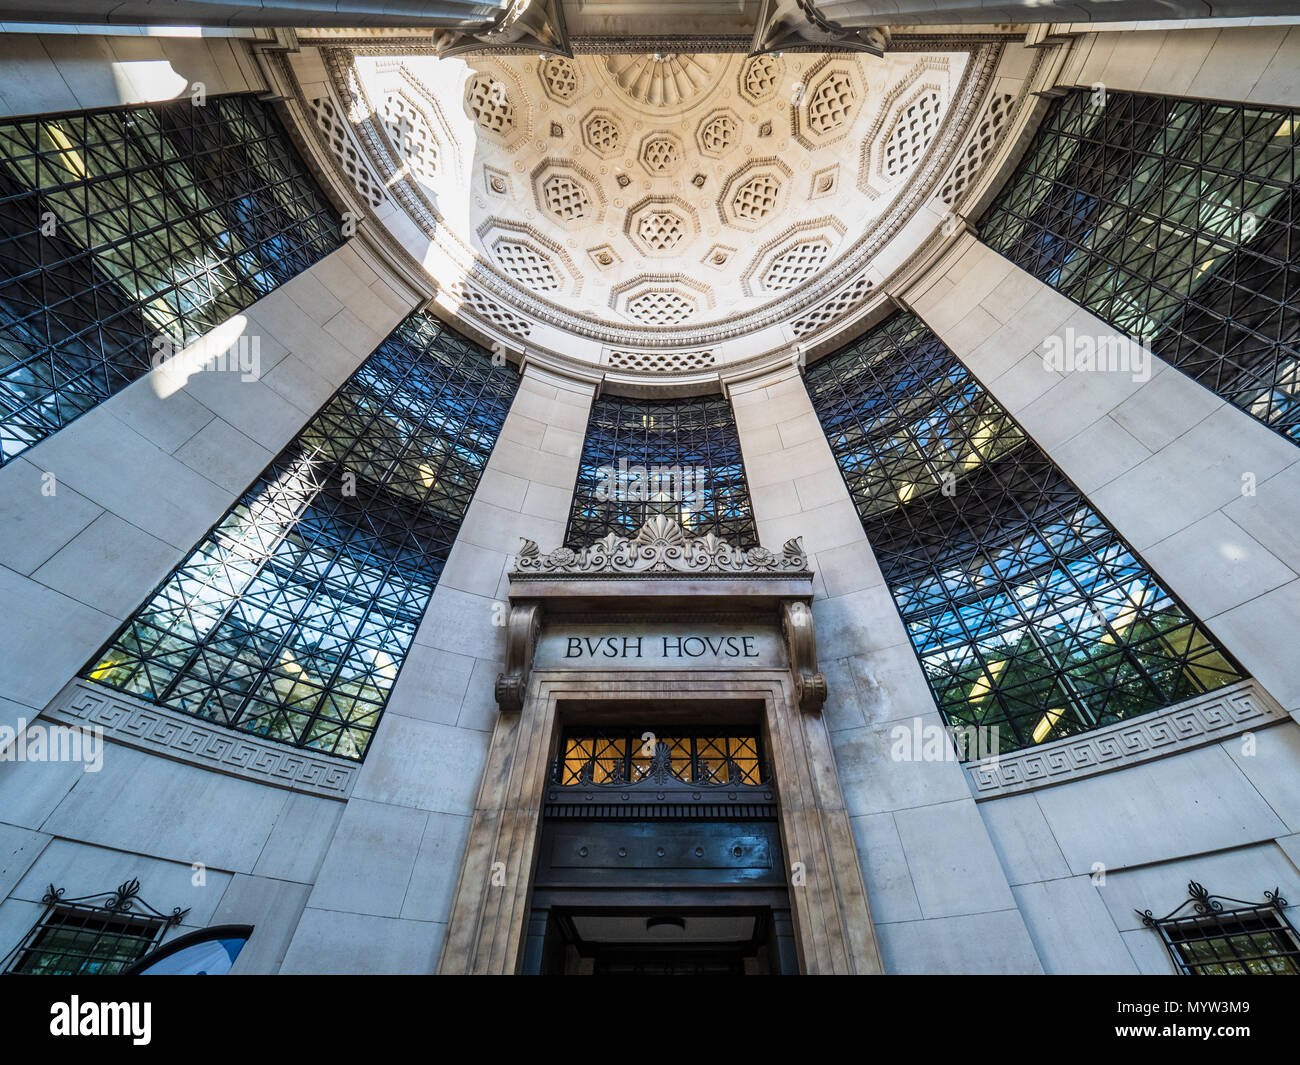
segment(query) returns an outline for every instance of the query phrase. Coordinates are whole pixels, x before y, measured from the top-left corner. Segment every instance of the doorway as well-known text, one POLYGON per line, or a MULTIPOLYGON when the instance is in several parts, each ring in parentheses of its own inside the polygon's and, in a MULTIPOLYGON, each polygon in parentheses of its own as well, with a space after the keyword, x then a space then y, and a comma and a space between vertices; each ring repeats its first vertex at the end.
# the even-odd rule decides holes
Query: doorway
POLYGON ((799 966, 790 913, 776 791, 757 725, 669 723, 660 716, 616 726, 568 726, 561 736, 544 795, 543 818, 525 951, 524 972, 571 975, 763 975, 796 973, 799 966))
POLYGON ((787 910, 779 918, 773 908, 665 907, 652 908, 602 909, 551 909, 539 972, 544 975, 769 975, 797 973, 793 938, 787 910))
MULTIPOLYGON (((781 971, 815 974, 881 972, 874 931, 826 730, 820 715, 801 710, 788 671, 746 670, 684 674, 678 671, 584 672, 534 670, 519 711, 502 712, 495 727, 439 965, 440 973, 540 973, 551 912, 611 909, 637 912, 647 919, 671 908, 771 909, 780 944, 784 927, 793 930, 789 962, 783 949, 781 971), (659 762, 663 788, 653 776, 636 789, 610 779, 602 786, 593 763, 590 784, 580 770, 592 757, 577 762, 579 786, 561 787, 556 778, 557 758, 570 729, 636 727, 646 721, 657 725, 660 739, 704 721, 710 730, 747 728, 762 740, 761 756, 773 771, 756 785, 731 787, 731 765, 705 760, 715 786, 667 780, 668 768, 685 757, 669 749, 659 762), (570 837, 566 849, 557 849, 556 827, 586 831, 601 824, 586 842, 570 837), (620 827, 639 821, 651 835, 638 841, 635 832, 620 827), (675 823, 680 851, 667 846, 675 823)), ((744 751, 727 751, 727 759, 744 768, 744 751)))

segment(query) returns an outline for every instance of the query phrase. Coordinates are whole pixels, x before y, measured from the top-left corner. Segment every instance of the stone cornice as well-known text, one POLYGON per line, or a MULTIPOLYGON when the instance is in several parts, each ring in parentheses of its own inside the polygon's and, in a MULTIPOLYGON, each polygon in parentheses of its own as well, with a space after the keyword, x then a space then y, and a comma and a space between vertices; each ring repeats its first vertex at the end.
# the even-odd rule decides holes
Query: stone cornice
POLYGON ((43 718, 79 728, 102 729, 106 740, 194 766, 270 786, 333 799, 347 799, 362 763, 340 759, 263 739, 174 711, 77 678, 69 684, 42 713, 43 718))
POLYGON ((1078 735, 1006 754, 968 762, 964 765, 977 801, 985 801, 1078 780, 1212 744, 1256 728, 1269 726, 1291 718, 1252 678, 1161 710, 1078 735))

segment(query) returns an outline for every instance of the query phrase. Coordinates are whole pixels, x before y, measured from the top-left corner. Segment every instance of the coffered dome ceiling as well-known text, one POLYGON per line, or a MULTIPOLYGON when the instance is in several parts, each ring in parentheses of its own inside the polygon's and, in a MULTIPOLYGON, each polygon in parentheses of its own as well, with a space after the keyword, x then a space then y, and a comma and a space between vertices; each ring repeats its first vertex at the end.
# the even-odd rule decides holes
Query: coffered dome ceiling
POLYGON ((792 345, 863 303, 884 278, 876 256, 907 227, 911 251, 934 232, 1004 128, 1015 96, 994 83, 1002 46, 984 44, 943 52, 734 54, 499 55, 440 58, 387 46, 333 46, 292 61, 302 111, 316 141, 375 224, 434 280, 441 309, 518 351, 532 349, 639 373, 691 373, 792 345))

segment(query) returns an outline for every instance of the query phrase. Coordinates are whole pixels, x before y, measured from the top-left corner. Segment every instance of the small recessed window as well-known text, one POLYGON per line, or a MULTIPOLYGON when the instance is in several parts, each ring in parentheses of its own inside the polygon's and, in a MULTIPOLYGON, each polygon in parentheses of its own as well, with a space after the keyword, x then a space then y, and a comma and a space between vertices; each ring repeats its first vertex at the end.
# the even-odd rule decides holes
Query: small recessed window
POLYGON ((140 881, 132 879, 110 893, 64 900, 62 890, 50 885, 42 901, 48 906, 41 919, 9 954, 2 969, 5 973, 36 975, 117 975, 150 952, 168 929, 179 923, 187 911, 178 909, 166 916, 139 899, 140 881))
POLYGON ((1149 911, 1139 912, 1144 924, 1159 931, 1176 967, 1185 975, 1300 975, 1300 938, 1284 912, 1287 903, 1276 890, 1265 893, 1265 903, 1259 904, 1209 895, 1202 886, 1192 881, 1189 885, 1189 899, 1165 918, 1155 919, 1149 911), (1179 916, 1190 905, 1193 911, 1179 916))
POLYGON ((158 937, 163 922, 116 917, 102 912, 67 911, 56 908, 36 929, 30 943, 17 958, 9 972, 34 975, 115 975, 149 951, 158 937))

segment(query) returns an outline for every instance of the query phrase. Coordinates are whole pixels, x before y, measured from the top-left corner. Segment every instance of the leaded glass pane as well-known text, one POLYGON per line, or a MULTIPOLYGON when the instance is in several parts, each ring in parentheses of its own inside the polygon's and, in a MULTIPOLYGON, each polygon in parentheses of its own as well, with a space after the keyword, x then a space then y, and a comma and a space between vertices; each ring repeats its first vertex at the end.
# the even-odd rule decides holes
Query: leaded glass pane
POLYGON ((757 539, 736 426, 729 402, 720 396, 655 401, 608 395, 593 401, 565 541, 571 548, 580 549, 611 533, 631 537, 651 518, 664 514, 681 524, 690 537, 713 534, 735 546, 754 546, 757 539))
POLYGON ((86 670, 83 675, 150 701, 272 739, 352 758, 362 758, 510 406, 518 378, 510 367, 492 365, 491 355, 424 315, 406 318, 307 425, 86 670))
POLYGON ((810 366, 806 379, 811 398, 938 704, 950 726, 996 726, 1003 752, 1082 732, 1157 709, 1242 678, 1224 652, 921 320, 899 311, 858 341, 810 366))
POLYGON ((1054 102, 1014 176, 984 216, 978 231, 985 243, 1125 333, 1143 340, 1162 358, 1292 440, 1300 440, 1300 111, 1117 92, 1076 91, 1054 102))
POLYGON ((340 223, 293 149, 270 105, 249 95, 207 97, 201 107, 186 99, 142 106, 0 121, 0 465, 50 435, 148 371, 162 341, 178 349, 245 308, 341 245, 340 223))
POLYGON ((731 730, 688 729, 662 735, 649 728, 598 730, 576 728, 566 732, 555 768, 555 783, 566 786, 586 785, 634 784, 652 776, 656 755, 663 761, 667 773, 680 782, 700 784, 760 785, 768 778, 755 729, 731 730))

